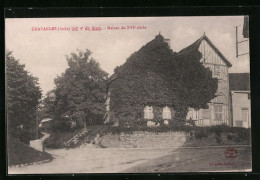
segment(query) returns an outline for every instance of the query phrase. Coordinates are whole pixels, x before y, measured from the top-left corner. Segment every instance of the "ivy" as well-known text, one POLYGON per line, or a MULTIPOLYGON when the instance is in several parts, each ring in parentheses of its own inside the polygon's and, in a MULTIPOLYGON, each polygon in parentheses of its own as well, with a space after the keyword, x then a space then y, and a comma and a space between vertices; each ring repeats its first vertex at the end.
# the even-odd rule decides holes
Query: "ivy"
POLYGON ((122 66, 115 68, 116 79, 111 85, 111 109, 114 114, 114 117, 118 119, 121 124, 132 124, 138 122, 143 119, 143 110, 146 105, 158 106, 159 107, 168 106, 173 108, 175 112, 175 116, 172 118, 176 121, 181 121, 185 119, 189 107, 196 108, 196 109, 205 107, 210 100, 214 98, 218 86, 217 79, 213 78, 210 70, 204 67, 200 60, 202 56, 198 49, 198 46, 195 46, 185 53, 176 53, 172 51, 164 40, 163 36, 157 35, 155 39, 148 43, 139 50, 130 56, 122 66))

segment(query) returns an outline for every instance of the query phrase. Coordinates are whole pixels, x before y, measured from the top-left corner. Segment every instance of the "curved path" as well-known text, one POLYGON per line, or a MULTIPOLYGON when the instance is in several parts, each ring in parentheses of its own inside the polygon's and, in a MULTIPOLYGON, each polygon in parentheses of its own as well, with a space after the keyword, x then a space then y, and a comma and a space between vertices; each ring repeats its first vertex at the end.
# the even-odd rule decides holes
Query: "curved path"
POLYGON ((174 150, 172 148, 154 149, 123 148, 97 148, 93 145, 87 145, 72 149, 46 149, 45 151, 53 155, 54 158, 51 162, 47 163, 32 165, 23 167, 19 167, 9 168, 9 173, 14 174, 49 174, 72 173, 116 173, 145 162, 168 154, 174 150))

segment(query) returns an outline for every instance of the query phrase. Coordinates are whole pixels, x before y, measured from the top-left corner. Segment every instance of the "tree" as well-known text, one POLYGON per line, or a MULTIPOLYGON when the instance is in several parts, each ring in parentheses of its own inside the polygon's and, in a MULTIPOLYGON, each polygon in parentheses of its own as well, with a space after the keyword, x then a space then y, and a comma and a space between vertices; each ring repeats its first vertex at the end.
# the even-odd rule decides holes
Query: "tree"
POLYGON ((158 35, 156 38, 144 46, 138 51, 133 54, 127 59, 125 64, 115 69, 116 79, 112 84, 111 97, 111 109, 120 122, 135 123, 135 122, 143 119, 143 110, 145 105, 151 105, 161 107, 166 105, 175 108, 175 120, 184 120, 188 111, 188 107, 199 108, 205 107, 208 102, 215 97, 215 94, 217 90, 217 79, 213 78, 211 71, 200 62, 201 54, 196 46, 187 53, 178 54, 172 51, 161 35, 158 35))
POLYGON ((75 120, 80 127, 87 125, 91 125, 98 124, 103 121, 103 117, 105 109, 106 81, 108 74, 100 68, 99 63, 91 57, 92 52, 88 50, 84 51, 79 51, 78 49, 78 53, 72 53, 67 58, 68 67, 62 75, 57 77, 54 81, 56 86, 53 91, 56 95, 56 99, 53 105, 54 111, 51 112, 55 114, 55 120, 60 119, 64 117, 69 117, 75 120))
POLYGON ((12 56, 12 52, 8 51, 6 53, 6 93, 7 115, 7 119, 8 131, 11 135, 15 135, 14 132, 16 132, 17 126, 24 127, 21 129, 27 130, 27 132, 31 132, 35 131, 36 115, 37 106, 41 98, 41 91, 38 82, 38 78, 32 76, 29 72, 25 70, 25 65, 19 63, 19 60, 17 60, 12 56))
POLYGON ((42 106, 40 114, 41 114, 40 119, 45 118, 52 118, 50 119, 54 118, 55 111, 54 110, 54 103, 52 101, 51 102, 49 97, 51 93, 54 93, 54 90, 50 90, 52 91, 48 91, 46 94, 46 97, 44 98, 42 102, 42 106))

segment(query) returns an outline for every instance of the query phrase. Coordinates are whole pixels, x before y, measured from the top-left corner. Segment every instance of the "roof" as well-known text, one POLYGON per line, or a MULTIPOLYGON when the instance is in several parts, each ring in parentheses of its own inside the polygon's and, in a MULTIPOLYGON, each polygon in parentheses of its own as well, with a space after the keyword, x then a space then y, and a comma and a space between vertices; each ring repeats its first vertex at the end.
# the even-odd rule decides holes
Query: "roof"
POLYGON ((248 73, 229 73, 229 81, 230 91, 250 91, 250 74, 248 73))
POLYGON ((193 43, 187 47, 178 52, 178 55, 182 55, 190 53, 193 50, 198 49, 203 39, 204 40, 208 42, 208 43, 221 58, 227 65, 229 67, 233 66, 232 65, 227 59, 219 50, 212 42, 205 34, 204 32, 203 36, 193 43))
MULTIPOLYGON (((193 50, 194 50, 198 49, 203 39, 204 40, 208 42, 208 43, 221 58, 227 65, 229 67, 233 66, 232 65, 227 59, 218 49, 212 42, 204 33, 203 36, 187 47, 178 52, 177 55, 183 55, 188 54, 193 50)), ((146 44, 148 44, 154 41, 154 40, 163 41, 165 40, 163 36, 160 33, 154 37, 156 38, 154 39, 148 43, 146 44)), ((107 82, 110 83, 114 81, 117 77, 117 75, 118 74, 114 73, 108 78, 107 82)))

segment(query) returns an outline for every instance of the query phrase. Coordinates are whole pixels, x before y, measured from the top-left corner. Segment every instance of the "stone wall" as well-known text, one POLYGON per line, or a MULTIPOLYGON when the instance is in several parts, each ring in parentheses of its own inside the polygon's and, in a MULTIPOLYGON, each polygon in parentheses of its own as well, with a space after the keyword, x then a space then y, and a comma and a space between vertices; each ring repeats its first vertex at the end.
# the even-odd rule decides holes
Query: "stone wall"
POLYGON ((183 145, 186 141, 187 136, 189 135, 188 133, 179 131, 180 132, 149 132, 139 131, 131 134, 127 134, 123 133, 119 134, 108 134, 101 137, 101 145, 110 148, 153 148, 172 147, 179 147, 183 145))

